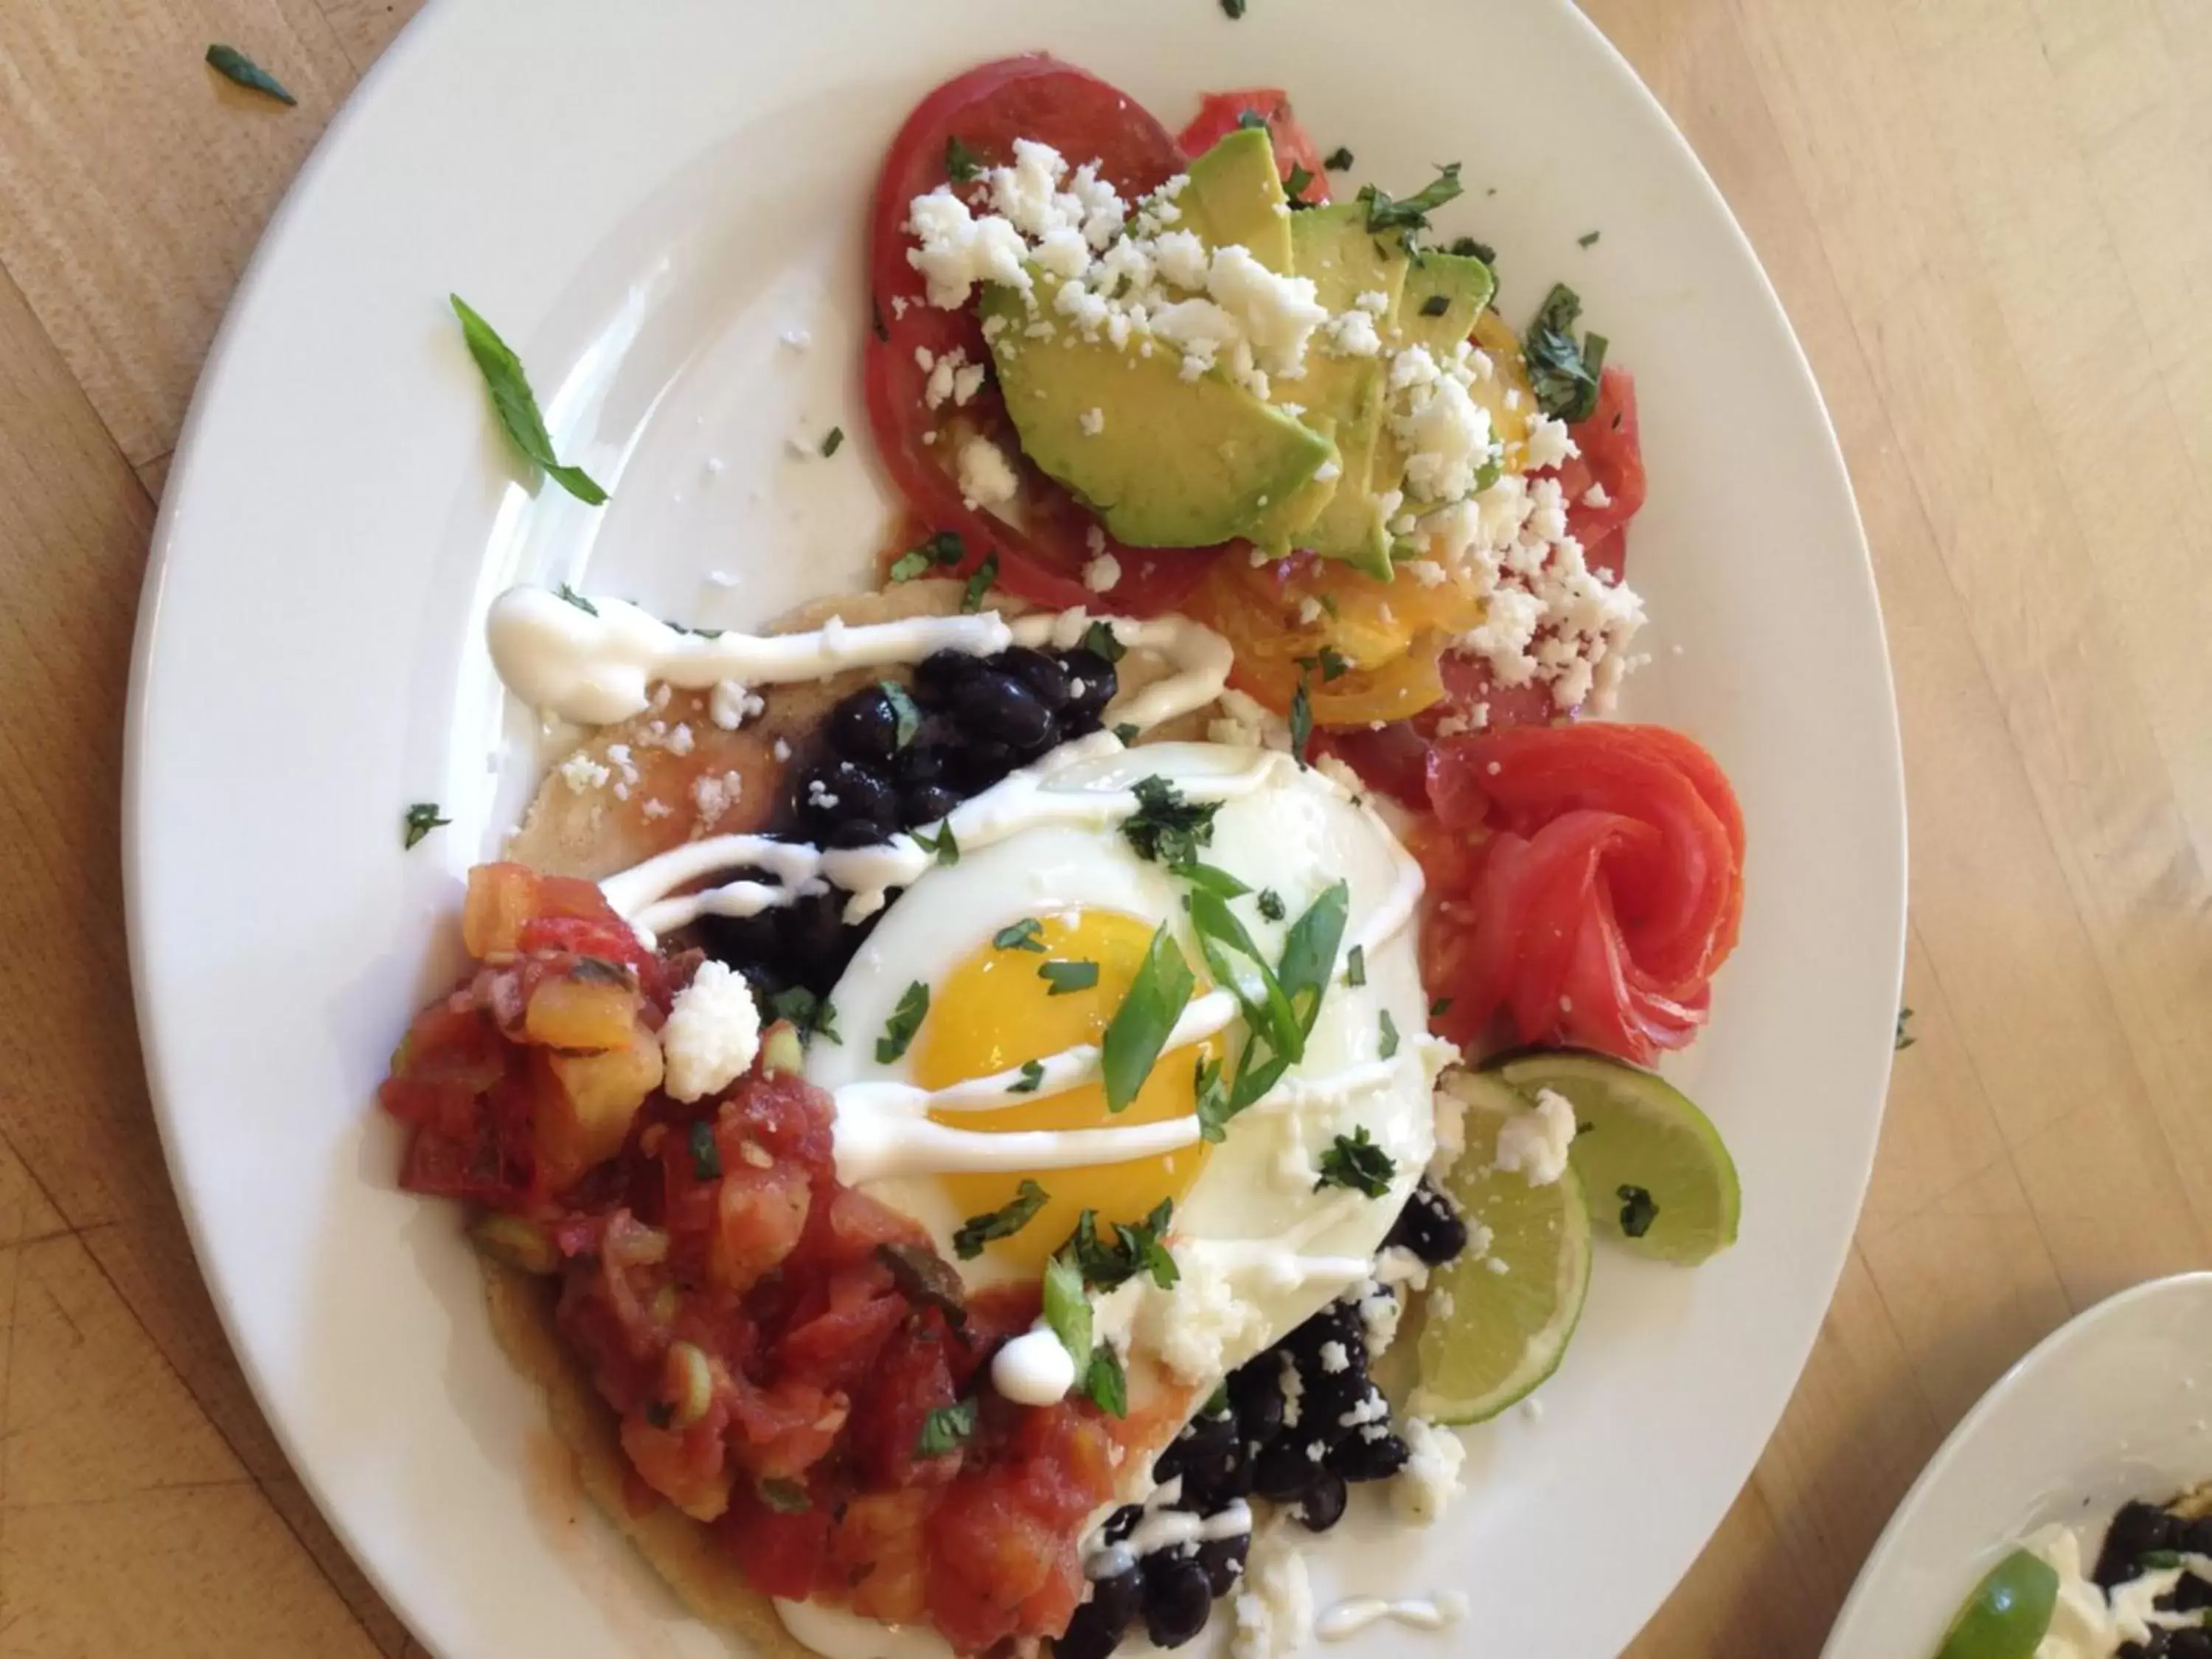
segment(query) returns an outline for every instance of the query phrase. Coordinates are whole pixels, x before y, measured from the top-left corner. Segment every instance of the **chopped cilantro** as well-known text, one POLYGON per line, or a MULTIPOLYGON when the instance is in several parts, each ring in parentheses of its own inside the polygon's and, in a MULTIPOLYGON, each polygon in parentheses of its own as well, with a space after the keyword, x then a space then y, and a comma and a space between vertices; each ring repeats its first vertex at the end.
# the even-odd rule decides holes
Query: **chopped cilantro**
POLYGON ((954 1450, 972 1437, 976 1427, 977 1412, 975 1402, 971 1399, 933 1410, 927 1415, 917 1441, 915 1455, 920 1457, 934 1457, 954 1450))
POLYGON ((974 180, 983 170, 983 160, 956 135, 948 138, 945 154, 945 163, 948 176, 952 181, 963 183, 974 180))
POLYGON ((1041 1062, 1031 1060, 1023 1063, 1020 1068, 1021 1080, 1008 1086, 1008 1092, 1020 1094, 1034 1093, 1040 1085, 1045 1075, 1045 1069, 1041 1062))
POLYGON ((1152 775, 1139 781, 1133 787, 1139 809, 1122 824, 1122 834, 1140 857, 1170 866, 1194 862, 1198 850, 1210 844, 1218 803, 1186 803, 1175 786, 1161 776, 1152 775))
POLYGON ((1041 964, 1038 972, 1049 986, 1048 996, 1064 995, 1095 988, 1099 979, 1099 966, 1095 961, 1085 960, 1065 961, 1053 960, 1041 964))
POLYGON ((1524 355, 1532 389, 1544 413, 1571 423, 1587 419, 1595 409, 1607 343, 1604 336, 1587 332, 1578 346, 1572 332, 1582 308, 1578 295, 1565 284, 1554 285, 1523 337, 1524 355))
POLYGON ((440 815, 440 806, 434 803, 416 803, 408 807, 405 813, 403 846, 404 849, 412 848, 426 837, 434 829, 449 824, 451 820, 440 815))
POLYGON ((712 1125, 702 1120, 693 1121, 689 1130, 688 1145, 696 1179, 702 1182, 719 1179, 724 1172, 712 1125))
POLYGON ((1024 1178, 1017 1188, 1016 1196, 997 1210, 969 1218, 952 1235, 956 1252, 962 1260, 972 1260, 981 1255, 987 1242, 1012 1237, 1021 1231, 1048 1201, 1048 1194, 1035 1180, 1024 1178))
POLYGON ((963 613, 974 613, 980 610, 984 598, 996 580, 1000 566, 999 556, 995 550, 988 554, 967 580, 961 607, 963 613))
POLYGON ((1042 939, 1042 925, 1036 917, 1024 917, 994 935, 993 945, 998 950, 1042 952, 1046 949, 1042 939))
POLYGON ((1370 1198, 1384 1197, 1397 1170, 1394 1160, 1372 1140, 1364 1125, 1357 1127, 1352 1135, 1337 1134, 1333 1146, 1322 1153, 1314 1191, 1330 1186, 1337 1186, 1359 1192, 1370 1198))
POLYGON ((875 1053, 878 1064, 890 1064, 902 1056, 927 1014, 930 999, 928 986, 921 981, 911 981, 886 1023, 884 1036, 877 1042, 875 1053))
POLYGON ((965 557, 964 546, 959 535, 947 531, 934 535, 902 554, 890 564, 888 574, 893 582, 907 582, 919 578, 933 568, 957 564, 965 557))

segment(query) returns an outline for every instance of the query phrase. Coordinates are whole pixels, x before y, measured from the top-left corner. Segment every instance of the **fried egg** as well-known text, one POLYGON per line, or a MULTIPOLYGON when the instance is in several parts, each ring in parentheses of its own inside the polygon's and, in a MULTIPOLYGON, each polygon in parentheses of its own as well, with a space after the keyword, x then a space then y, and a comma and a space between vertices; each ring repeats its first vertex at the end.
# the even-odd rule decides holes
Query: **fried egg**
POLYGON ((965 1146, 957 1170, 902 1169, 866 1183, 871 1193, 919 1220, 973 1287, 1037 1274, 1089 1209, 1103 1223, 1139 1222, 1170 1200, 1169 1244, 1182 1275, 1171 1289, 1139 1278, 1104 1300, 1099 1326, 1127 1348, 1133 1385, 1148 1359, 1177 1385, 1199 1391, 1359 1282, 1432 1151, 1431 1080, 1449 1050, 1429 1039, 1412 921, 1419 871, 1379 818, 1335 781, 1272 750, 1173 742, 1089 756, 1049 774, 981 844, 927 870, 893 901, 831 994, 843 1041, 811 1045, 808 1078, 847 1102, 872 1082, 930 1092, 1014 1073, 1005 1087, 927 1109, 965 1146), (1100 1041, 1161 926, 1197 973, 1196 1000, 1210 988, 1181 876, 1139 854, 1122 830, 1136 783, 1161 777, 1194 802, 1220 799, 1201 860, 1249 888, 1230 908, 1272 964, 1298 917, 1338 880, 1348 887, 1348 923, 1301 1060, 1212 1144, 1195 1137, 1196 1070, 1218 1060, 1232 1076, 1247 1036, 1240 1019, 1168 1047, 1126 1110, 1111 1113, 1100 1082, 1022 1091, 1048 1058, 1100 1041), (1389 1163, 1388 1190, 1376 1196, 1322 1180, 1322 1161, 1337 1141, 1362 1131, 1389 1163), (1011 1203, 1030 1181, 1049 1195, 1022 1228, 962 1262, 952 1241, 963 1222, 1011 1203), (1100 1154, 1116 1133, 1191 1122, 1187 1144, 1130 1158, 1100 1154), (989 1138, 1012 1132, 1055 1156, 992 1158, 989 1138), (918 1024, 910 1016, 919 986, 928 996, 918 1024))

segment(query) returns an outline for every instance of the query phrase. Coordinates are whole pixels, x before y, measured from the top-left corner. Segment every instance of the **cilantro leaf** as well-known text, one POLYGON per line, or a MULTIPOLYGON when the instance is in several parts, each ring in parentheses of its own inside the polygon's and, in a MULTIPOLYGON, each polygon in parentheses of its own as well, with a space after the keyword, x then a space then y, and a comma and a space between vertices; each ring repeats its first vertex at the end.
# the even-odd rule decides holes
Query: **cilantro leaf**
POLYGON ((917 1440, 915 1455, 919 1457, 934 1457, 955 1450, 972 1437, 976 1427, 977 1408, 972 1398, 933 1410, 927 1416, 917 1440))
POLYGON ((918 579, 933 568, 957 564, 965 557, 964 544, 956 532, 945 532, 936 534, 903 553, 891 563, 888 574, 890 580, 902 583, 918 579))
POLYGON ((1460 180, 1461 163, 1454 162, 1441 168, 1437 179, 1413 196, 1398 201, 1373 184, 1363 186, 1356 198, 1366 210, 1365 226, 1371 234, 1394 229, 1414 233, 1428 227, 1428 215, 1462 194, 1463 187, 1460 180))
POLYGON ((1185 803, 1178 789, 1165 779, 1155 775, 1139 781, 1133 787, 1139 809, 1122 824, 1122 835, 1141 858, 1173 866, 1194 863, 1199 849, 1210 844, 1218 803, 1185 803))
POLYGON ((974 613, 980 610, 984 598, 997 580, 1000 566, 999 556, 994 550, 989 553, 969 578, 964 590, 961 608, 963 613, 974 613))
POLYGON ((1638 1186, 1624 1184, 1617 1188, 1617 1196, 1623 1201, 1619 1219, 1624 1234, 1630 1238, 1640 1238, 1646 1235, 1658 1214, 1658 1207, 1648 1190, 1638 1186))
POLYGON ((1318 1191, 1328 1186, 1338 1186, 1359 1192, 1372 1199, 1385 1196, 1397 1170, 1394 1160, 1372 1140, 1365 1126, 1360 1125, 1351 1136, 1339 1134, 1333 1144, 1322 1155, 1314 1190, 1318 1191))
POLYGON ((1084 1378, 1083 1389, 1101 1410, 1117 1419, 1127 1417, 1127 1376, 1118 1354, 1109 1343, 1101 1343, 1093 1350, 1084 1378))
POLYGON ((953 1234, 954 1249, 961 1260, 971 1260, 980 1255, 988 1242, 1017 1235, 1048 1201, 1048 1194, 1033 1179, 1023 1178, 1014 1197, 997 1210, 968 1218, 953 1234))
POLYGON ((1048 996, 1066 995, 1095 988, 1099 979, 1098 963, 1090 960, 1049 960, 1039 966, 1038 975, 1049 984, 1048 996))
POLYGON ((403 849, 410 849, 425 838, 434 829, 451 823, 451 820, 440 815, 440 808, 436 803, 415 803, 407 808, 404 817, 403 849))
POLYGON ((1042 953, 1046 948, 1042 938, 1042 922, 1034 917, 1025 917, 995 933, 993 939, 994 948, 1002 951, 1018 951, 1042 953))
POLYGON ((1057 1337, 1079 1369, 1087 1363, 1091 1352, 1093 1322, 1092 1311, 1085 1291, 1085 1276, 1078 1262, 1065 1252, 1048 1260, 1042 1279, 1042 1319, 1057 1337))
POLYGON ((890 1064, 903 1055, 927 1013, 930 1000, 928 986, 921 981, 914 981, 908 986, 886 1022, 884 1036, 877 1041, 875 1055, 878 1064, 890 1064))
POLYGON ((691 1123, 688 1135, 688 1148, 691 1159, 695 1178, 702 1182, 720 1178, 723 1170, 719 1149, 712 1125, 701 1119, 691 1123))
POLYGON ((462 324, 465 343, 481 373, 497 416, 514 445, 556 484, 589 506, 605 503, 607 493, 580 468, 562 465, 557 458, 521 362, 493 326, 456 295, 449 295, 450 304, 462 324))

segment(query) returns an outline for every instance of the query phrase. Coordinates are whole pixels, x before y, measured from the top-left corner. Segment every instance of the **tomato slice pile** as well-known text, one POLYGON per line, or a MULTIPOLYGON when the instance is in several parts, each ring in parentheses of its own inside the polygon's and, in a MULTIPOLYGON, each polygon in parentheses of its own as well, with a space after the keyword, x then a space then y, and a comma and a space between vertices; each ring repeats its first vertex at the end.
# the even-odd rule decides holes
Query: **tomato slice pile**
POLYGON ((1518 730, 1444 741, 1430 752, 1427 777, 1436 828, 1416 842, 1430 880, 1430 912, 1423 939, 1424 979, 1432 995, 1449 999, 1436 1018, 1439 1032, 1462 1043, 1477 1040, 1502 1012, 1518 1042, 1591 1048, 1643 1065, 1690 1042, 1707 1016, 1711 976, 1735 946, 1741 912, 1744 829, 1741 810, 1716 761, 1690 738, 1658 726, 1598 723, 1518 730))

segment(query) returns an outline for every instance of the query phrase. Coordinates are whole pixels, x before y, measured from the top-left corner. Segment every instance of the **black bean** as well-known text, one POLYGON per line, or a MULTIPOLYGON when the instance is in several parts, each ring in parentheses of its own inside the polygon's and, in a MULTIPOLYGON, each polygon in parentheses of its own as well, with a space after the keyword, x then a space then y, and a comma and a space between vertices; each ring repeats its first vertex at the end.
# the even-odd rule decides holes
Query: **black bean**
POLYGON ((2177 1630, 2168 1634, 2168 1653, 2171 1659, 2212 1659, 2212 1632, 2201 1628, 2177 1630))
POLYGON ((866 933, 844 926, 842 913, 848 895, 833 889, 824 893, 801 897, 781 909, 777 967, 799 983, 821 994, 828 994, 854 952, 866 933))
POLYGON ((1366 1406, 1376 1393, 1360 1354, 1343 1370, 1330 1372, 1324 1367, 1300 1367, 1305 1389, 1301 1400, 1300 1430, 1334 1443, 1357 1425, 1343 1424, 1341 1419, 1366 1406))
MULTIPOLYGON (((720 960, 743 967, 773 961, 780 953, 779 918, 774 911, 767 911, 748 917, 708 917, 702 920, 702 939, 708 954, 720 960)), ((734 878, 764 879, 763 872, 739 872, 734 878)))
POLYGON ((898 715, 890 700, 878 686, 870 686, 849 695, 834 708, 825 725, 830 743, 838 753, 857 761, 878 764, 890 760, 898 751, 898 715))
POLYGON ((1310 1454, 1308 1438, 1302 1429, 1285 1432, 1261 1447, 1252 1461, 1253 1490, 1256 1495, 1269 1501, 1287 1502, 1301 1495, 1321 1471, 1321 1461, 1310 1454))
POLYGON ((1252 1462, 1232 1428, 1224 1441, 1208 1443, 1203 1451, 1192 1453, 1185 1466, 1182 1496, 1178 1507, 1209 1515, 1251 1493, 1253 1479, 1252 1462))
POLYGON ((821 844, 826 848, 848 849, 878 846, 889 839, 886 827, 872 820, 847 820, 836 825, 821 838, 821 844))
POLYGON ((2205 1516, 2183 1524, 2180 1540, 2176 1547, 2189 1553, 2212 1556, 2212 1516, 2205 1516))
POLYGON ((913 690, 918 702, 931 708, 948 702, 957 686, 979 669, 981 660, 969 653, 944 649, 925 658, 915 669, 913 690))
POLYGON ((1175 1648, 1192 1639, 1205 1627, 1212 1601, 1206 1572, 1194 1558, 1165 1551, 1146 1558, 1142 1569, 1145 1583, 1144 1614, 1147 1634, 1155 1646, 1175 1648))
POLYGON ((1299 1496, 1294 1513, 1305 1528, 1316 1533, 1329 1530, 1342 1518, 1348 1499, 1348 1492, 1343 1478, 1323 1470, 1299 1496))
POLYGON ((2185 1573, 2169 1595, 2160 1599, 2158 1605, 2182 1613, 2197 1612, 2212 1606, 2212 1584, 2191 1573, 2185 1573))
POLYGON ((908 826, 930 823, 944 817, 959 804, 959 797, 951 790, 936 783, 909 785, 903 792, 901 799, 901 823, 908 826))
POLYGON ((2144 1553, 2179 1548, 2181 1526, 2172 1515, 2159 1506, 2132 1500, 2121 1507, 2108 1528, 2094 1570, 2094 1582, 2108 1589, 2138 1575, 2137 1559, 2144 1553))
POLYGON ((934 783, 940 780, 945 771, 945 751, 940 743, 925 738, 917 741, 900 751, 893 769, 901 781, 908 784, 934 783))
POLYGON ((897 803, 890 785, 879 773, 850 760, 833 759, 805 769, 795 780, 793 796, 793 809, 800 822, 817 836, 825 834, 836 824, 852 822, 866 822, 888 827, 896 820, 897 803))
POLYGON ((1408 1249, 1426 1266, 1437 1267, 1455 1259, 1466 1248, 1469 1234, 1465 1222, 1445 1197, 1424 1180, 1416 1187, 1387 1237, 1384 1243, 1408 1249))
POLYGON ((1272 1438, 1282 1425, 1285 1407, 1280 1388, 1280 1357, 1270 1350, 1231 1374, 1228 1383, 1230 1399, 1240 1434, 1247 1443, 1261 1443, 1272 1438))
POLYGON ((1017 646, 1007 650, 996 659, 998 667, 1018 678, 1048 709, 1056 713, 1068 703, 1071 696, 1069 672, 1060 660, 1038 650, 1017 646))
POLYGON ((1055 732, 1052 712, 1027 684, 1008 674, 988 670, 973 674, 953 688, 950 704, 965 728, 975 736, 1003 743, 1016 752, 1033 751, 1048 741, 1055 732))
POLYGON ((1224 1417, 1201 1417, 1192 1419, 1158 1455, 1152 1478, 1159 1483, 1196 1470, 1208 1470, 1224 1458, 1234 1458, 1237 1449, 1237 1437, 1232 1420, 1224 1417))
POLYGON ((1217 1598, 1225 1595, 1243 1577, 1250 1540, 1249 1533, 1239 1533, 1229 1537, 1204 1541, 1198 1547, 1196 1560, 1206 1573, 1210 1592, 1217 1598))
POLYGON ((954 748, 947 757, 947 771, 956 785, 969 793, 977 793, 1004 778, 1016 765, 1016 757, 1006 744, 991 741, 974 741, 954 748))
POLYGON ((1332 1304, 1294 1329, 1279 1346, 1291 1352, 1304 1364, 1319 1368, 1322 1349, 1331 1341, 1342 1345, 1348 1355, 1357 1351, 1363 1368, 1364 1362, 1364 1328, 1356 1301, 1346 1299, 1332 1304))
POLYGON ((1139 1570, 1132 1567, 1118 1574, 1092 1581, 1091 1598, 1077 1607, 1065 1635, 1054 1642, 1055 1659, 1104 1659, 1119 1644, 1130 1624, 1139 1616, 1144 1605, 1144 1587, 1139 1570))
POLYGON ((1094 652, 1079 647, 1063 653, 1060 659, 1068 677, 1070 695, 1062 716, 1071 727, 1096 721, 1118 691, 1118 676, 1114 665, 1094 652))
POLYGON ((1326 1460, 1326 1467, 1349 1482, 1366 1482, 1386 1479, 1399 1473, 1409 1460, 1409 1450, 1405 1442, 1394 1433, 1386 1432, 1370 1440, 1364 1431, 1356 1431, 1334 1448, 1326 1460))

